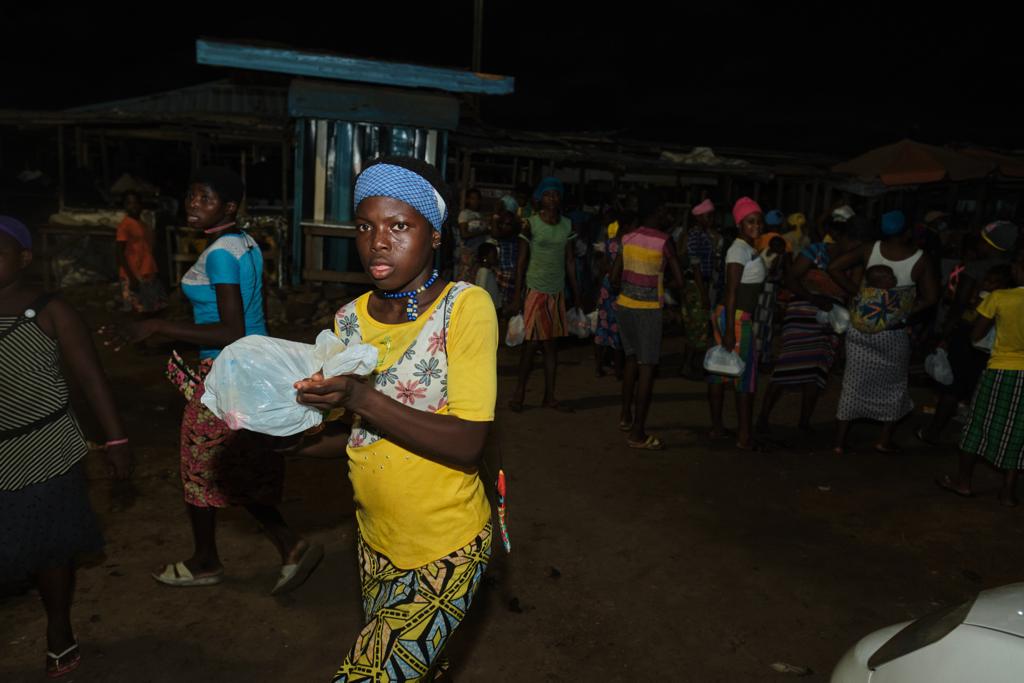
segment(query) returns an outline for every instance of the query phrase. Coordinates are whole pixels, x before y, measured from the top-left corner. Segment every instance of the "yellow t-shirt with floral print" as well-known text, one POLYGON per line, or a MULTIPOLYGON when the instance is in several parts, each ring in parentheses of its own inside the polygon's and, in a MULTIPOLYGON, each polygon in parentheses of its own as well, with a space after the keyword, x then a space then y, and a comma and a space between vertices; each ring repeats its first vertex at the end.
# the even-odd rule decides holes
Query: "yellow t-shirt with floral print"
MULTIPOLYGON (((384 433, 379 440, 360 444, 358 439, 350 439, 347 449, 350 479, 354 490, 357 522, 364 541, 373 549, 388 557, 397 568, 408 569, 423 566, 467 545, 490 519, 491 509, 477 471, 457 469, 422 457, 388 440, 384 433)), ((494 307, 487 292, 472 285, 453 299, 445 349, 443 326, 431 323, 433 331, 425 338, 420 336, 429 321, 431 311, 440 310, 454 285, 450 284, 416 321, 388 325, 372 318, 367 309, 370 294, 363 295, 350 306, 356 316, 361 340, 378 348, 379 362, 373 379, 376 386, 390 381, 390 390, 407 406, 473 421, 493 421, 496 398, 496 362, 498 327, 494 307), (417 381, 403 382, 388 374, 399 361, 415 364, 417 381), (447 399, 430 401, 424 383, 428 380, 433 383, 447 383, 447 399), (443 373, 433 362, 438 353, 447 355, 447 373, 443 373)))

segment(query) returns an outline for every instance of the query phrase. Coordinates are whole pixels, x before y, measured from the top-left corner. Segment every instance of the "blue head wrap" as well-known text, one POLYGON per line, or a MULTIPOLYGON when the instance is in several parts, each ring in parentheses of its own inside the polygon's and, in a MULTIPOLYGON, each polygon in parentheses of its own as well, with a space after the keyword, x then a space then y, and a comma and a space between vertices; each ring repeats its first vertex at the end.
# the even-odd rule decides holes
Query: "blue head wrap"
POLYGON ((902 211, 898 210, 894 210, 883 214, 881 221, 881 228, 883 236, 895 236, 903 233, 905 228, 905 217, 902 211))
POLYGON ((368 167, 359 175, 355 183, 354 200, 356 207, 365 198, 377 196, 390 197, 402 201, 411 206, 424 216, 434 229, 440 231, 448 213, 444 199, 429 181, 417 173, 404 167, 386 163, 379 163, 368 167))
POLYGON ((0 215, 0 231, 9 235, 19 243, 23 249, 31 250, 32 246, 32 242, 31 235, 27 227, 20 221, 12 216, 0 215))
POLYGON ((554 190, 558 192, 560 196, 564 196, 564 186, 561 180, 555 177, 550 176, 543 179, 539 184, 534 192, 533 197, 534 201, 540 201, 544 193, 550 190, 554 190))
POLYGON ((780 210, 776 209, 767 213, 765 217, 765 224, 769 226, 781 226, 785 220, 784 214, 780 210))
POLYGON ((519 208, 518 203, 515 198, 510 195, 505 195, 500 198, 500 201, 506 211, 513 213, 516 213, 519 208))

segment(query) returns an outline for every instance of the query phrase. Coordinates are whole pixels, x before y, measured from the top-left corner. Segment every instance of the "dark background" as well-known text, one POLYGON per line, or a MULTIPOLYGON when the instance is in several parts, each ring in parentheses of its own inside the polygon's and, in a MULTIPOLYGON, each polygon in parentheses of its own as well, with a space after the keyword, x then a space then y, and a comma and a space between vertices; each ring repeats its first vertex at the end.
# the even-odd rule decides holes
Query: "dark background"
MULTIPOLYGON (((483 118, 490 124, 527 129, 614 131, 624 136, 703 145, 852 154, 906 137, 934 143, 971 143, 1010 149, 1024 146, 1024 133, 1018 124, 1021 75, 1024 63, 1017 19, 993 5, 960 3, 945 9, 939 4, 858 3, 823 12, 821 3, 763 3, 755 7, 737 3, 615 3, 608 11, 595 11, 595 3, 491 2, 485 6, 483 70, 516 77, 515 96, 483 98, 483 118)), ((460 0, 429 3, 335 3, 329 10, 298 2, 274 5, 276 12, 195 5, 138 6, 134 11, 35 5, 3 10, 0 55, 5 84, 0 96, 0 108, 61 108, 135 96, 222 78, 230 72, 195 64, 195 37, 268 41, 359 56, 462 68, 471 64, 473 3, 460 0)))

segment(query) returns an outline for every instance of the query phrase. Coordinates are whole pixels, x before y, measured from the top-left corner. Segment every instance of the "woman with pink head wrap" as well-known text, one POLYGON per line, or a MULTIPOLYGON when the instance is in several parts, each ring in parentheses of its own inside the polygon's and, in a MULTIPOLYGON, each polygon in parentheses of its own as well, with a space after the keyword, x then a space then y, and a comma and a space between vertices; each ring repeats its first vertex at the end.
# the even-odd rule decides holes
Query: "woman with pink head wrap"
POLYGON ((732 213, 739 234, 728 249, 726 256, 726 282, 723 303, 716 308, 713 316, 715 340, 721 346, 738 354, 745 363, 743 374, 736 378, 709 374, 707 380, 712 426, 711 437, 720 437, 726 434, 723 424, 724 392, 726 383, 731 383, 737 393, 738 431, 736 444, 738 448, 751 449, 755 447, 752 430, 753 401, 756 393, 757 367, 757 351, 753 329, 753 314, 767 275, 766 266, 754 246, 763 229, 764 219, 762 208, 750 197, 742 197, 734 205, 732 213))

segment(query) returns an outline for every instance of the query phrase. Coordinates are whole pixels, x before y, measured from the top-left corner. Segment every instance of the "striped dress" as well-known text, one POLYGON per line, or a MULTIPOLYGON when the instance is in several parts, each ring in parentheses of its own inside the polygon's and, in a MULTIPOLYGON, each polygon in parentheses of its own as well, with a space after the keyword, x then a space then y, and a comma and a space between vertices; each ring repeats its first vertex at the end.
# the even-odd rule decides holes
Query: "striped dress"
POLYGON ((0 316, 0 490, 0 582, 19 581, 37 572, 40 568, 66 565, 80 553, 95 553, 103 547, 103 541, 95 515, 89 503, 83 459, 88 451, 82 432, 68 408, 68 388, 60 372, 58 346, 36 323, 36 314, 44 308, 48 297, 44 295, 31 304, 22 316, 0 316))
MULTIPOLYGON (((840 340, 830 326, 817 322, 816 315, 819 309, 811 302, 795 299, 787 305, 783 321, 781 346, 771 379, 772 384, 796 388, 812 383, 824 388, 836 356, 840 340)), ((833 289, 828 294, 840 294, 827 276, 822 277, 830 262, 826 245, 817 242, 804 249, 800 255, 813 263, 815 268, 804 279, 805 287, 826 293, 830 284, 833 289)))
POLYGON ((69 391, 60 370, 58 344, 36 324, 36 313, 46 305, 47 297, 40 297, 20 316, 0 317, 0 391, 0 491, 13 491, 66 473, 89 452, 79 425, 69 410, 69 391))

